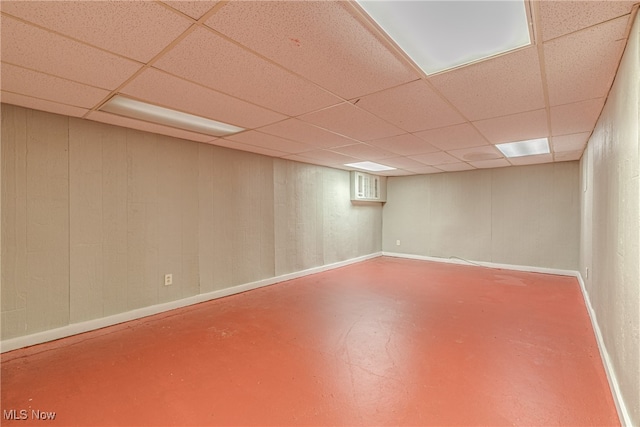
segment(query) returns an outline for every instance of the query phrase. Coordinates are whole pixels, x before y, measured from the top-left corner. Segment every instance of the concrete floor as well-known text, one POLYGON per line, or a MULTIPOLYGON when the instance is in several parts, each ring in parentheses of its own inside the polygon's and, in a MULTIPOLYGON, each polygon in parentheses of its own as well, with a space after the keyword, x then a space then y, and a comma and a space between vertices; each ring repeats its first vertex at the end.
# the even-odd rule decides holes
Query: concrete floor
POLYGON ((13 408, 16 415, 27 414, 27 421, 2 421, 2 425, 29 425, 34 422, 32 410, 56 413, 55 419, 37 425, 537 425, 620 425, 587 312, 575 278, 381 257, 354 265, 53 342, 2 354, 2 418, 13 408))

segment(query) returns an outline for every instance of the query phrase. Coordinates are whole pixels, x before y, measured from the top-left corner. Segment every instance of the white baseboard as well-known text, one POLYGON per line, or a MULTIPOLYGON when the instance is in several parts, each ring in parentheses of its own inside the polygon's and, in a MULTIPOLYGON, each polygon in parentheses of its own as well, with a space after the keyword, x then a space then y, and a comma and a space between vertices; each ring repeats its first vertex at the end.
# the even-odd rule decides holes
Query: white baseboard
POLYGON ((211 292, 197 295, 178 300, 137 309, 97 319, 72 324, 62 327, 15 338, 0 341, 0 353, 6 352, 91 331, 164 312, 191 305, 275 284, 281 282, 345 266, 381 256, 381 251, 371 254, 354 258, 347 260, 282 275, 211 292))
POLYGON ((446 263, 469 265, 477 265, 492 268, 497 268, 518 271, 552 274, 576 277, 580 287, 596 339, 600 354, 617 411, 622 426, 633 427, 629 413, 623 399, 622 395, 613 366, 604 342, 600 328, 587 291, 581 275, 578 271, 516 265, 491 263, 493 262, 469 261, 456 258, 443 258, 408 254, 384 252, 381 255, 386 256, 446 263))
POLYGON ((484 267, 519 271, 559 275, 575 277, 578 273, 577 271, 541 267, 529 266, 506 264, 502 264, 490 262, 467 260, 456 258, 444 258, 410 254, 387 252, 382 252, 383 257, 384 256, 421 260, 464 265, 475 265, 484 267))
POLYGON ((611 360, 606 347, 604 341, 597 319, 596 314, 591 304, 587 289, 580 273, 576 272, 576 276, 579 282, 580 286, 595 335, 602 361, 604 366, 608 381, 614 400, 620 421, 622 426, 633 427, 630 415, 623 398, 611 360))

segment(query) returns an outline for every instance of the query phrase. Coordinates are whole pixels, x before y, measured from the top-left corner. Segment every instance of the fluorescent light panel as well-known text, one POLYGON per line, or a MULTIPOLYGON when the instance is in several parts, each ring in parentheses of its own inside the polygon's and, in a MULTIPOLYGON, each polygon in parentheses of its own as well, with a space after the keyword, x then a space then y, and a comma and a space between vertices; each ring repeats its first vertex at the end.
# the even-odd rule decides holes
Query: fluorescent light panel
POLYGON ((382 171, 395 170, 396 168, 391 167, 376 163, 368 161, 363 161, 365 162, 361 162, 345 164, 344 166, 352 167, 355 168, 370 171, 376 171, 374 172, 382 171))
POLYGON ((506 157, 510 158, 544 154, 549 154, 550 152, 549 146, 547 138, 541 138, 515 142, 500 144, 495 145, 506 157))
POLYGON ((115 95, 99 109, 103 111, 127 117, 137 119, 212 136, 223 136, 239 132, 245 129, 198 116, 162 107, 131 99, 120 95, 115 95))
POLYGON ((524 0, 493 1, 376 1, 356 0, 370 16, 388 35, 426 74, 433 74, 484 59, 531 44, 527 14, 524 0))

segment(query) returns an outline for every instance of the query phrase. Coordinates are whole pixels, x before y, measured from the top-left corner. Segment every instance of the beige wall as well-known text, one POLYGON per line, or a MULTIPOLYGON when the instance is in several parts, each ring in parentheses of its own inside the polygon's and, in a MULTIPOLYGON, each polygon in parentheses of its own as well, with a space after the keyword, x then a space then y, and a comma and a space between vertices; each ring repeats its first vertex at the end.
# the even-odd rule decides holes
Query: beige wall
POLYGON ((577 162, 559 163, 419 176, 388 178, 387 202, 383 209, 383 251, 447 258, 456 257, 479 261, 575 270, 578 266, 579 224, 579 170, 577 162), (400 239, 400 246, 395 245, 400 239))
POLYGON ((381 204, 353 205, 349 199, 349 172, 281 160, 2 104, 2 339, 17 337, 280 275, 381 251, 381 204), (165 288, 163 283, 164 273, 172 273, 174 284, 165 288))
POLYGON ((618 73, 604 109, 589 142, 581 162, 582 196, 582 218, 580 258, 580 270, 609 356, 633 425, 640 425, 640 253, 638 248, 640 240, 640 205, 639 164, 640 80, 640 15, 637 15, 618 73))
POLYGON ((350 182, 348 172, 278 159, 274 159, 275 207, 276 275, 280 275, 340 261, 372 252, 371 248, 381 251, 382 208, 380 203, 351 203, 350 198, 350 182), (354 230, 369 230, 355 234, 354 230))

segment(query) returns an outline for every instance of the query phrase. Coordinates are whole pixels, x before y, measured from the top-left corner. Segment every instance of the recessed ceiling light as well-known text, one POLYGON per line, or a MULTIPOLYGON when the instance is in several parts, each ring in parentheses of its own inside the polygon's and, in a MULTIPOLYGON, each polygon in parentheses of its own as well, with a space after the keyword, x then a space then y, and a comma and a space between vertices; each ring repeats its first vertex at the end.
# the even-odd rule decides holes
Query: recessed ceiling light
POLYGON ((99 109, 103 111, 127 117, 155 123, 213 136, 223 136, 239 132, 245 129, 191 114, 185 113, 135 100, 119 95, 115 95, 99 109))
POLYGON ((515 142, 500 144, 495 145, 506 157, 510 158, 534 155, 546 154, 550 153, 550 151, 547 138, 541 138, 515 142))
POLYGON ((363 161, 365 162, 361 162, 346 164, 344 166, 352 167, 355 168, 370 171, 382 171, 395 170, 396 168, 391 167, 376 163, 368 161, 363 161))
POLYGON ((527 14, 524 0, 500 1, 376 1, 356 0, 364 10, 411 59, 427 74, 432 74, 484 59, 531 44, 527 14))

